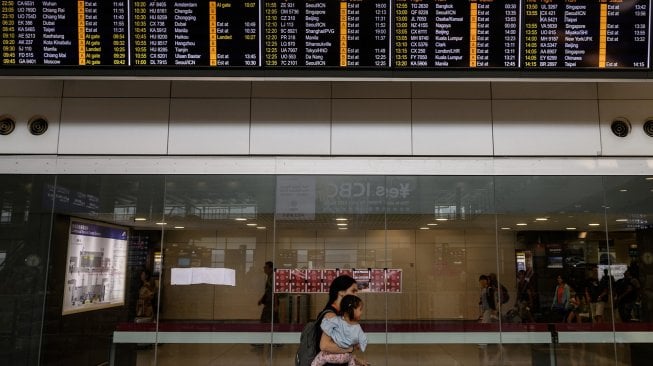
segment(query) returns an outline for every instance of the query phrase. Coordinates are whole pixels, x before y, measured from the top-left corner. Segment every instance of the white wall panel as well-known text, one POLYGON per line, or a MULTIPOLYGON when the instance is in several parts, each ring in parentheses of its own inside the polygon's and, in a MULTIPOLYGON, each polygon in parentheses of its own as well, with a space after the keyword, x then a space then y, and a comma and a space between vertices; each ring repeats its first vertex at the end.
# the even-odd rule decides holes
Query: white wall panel
POLYGON ((412 116, 413 122, 412 130, 413 150, 413 155, 492 155, 492 141, 491 100, 448 100, 414 99, 413 104, 412 116))
POLYGON ((64 97, 108 97, 116 97, 120 98, 131 97, 146 97, 161 98, 170 96, 170 81, 160 80, 67 80, 64 85, 64 97))
POLYGON ((170 109, 170 125, 169 132, 168 153, 174 155, 198 154, 203 155, 209 154, 240 155, 249 154, 250 111, 250 98, 245 99, 172 99, 170 109))
POLYGON ((342 82, 333 82, 333 98, 350 98, 354 99, 361 98, 410 98, 411 88, 410 82, 371 82, 349 81, 344 81, 342 82))
POLYGON ((4 97, 0 99, 0 116, 7 116, 13 119, 16 124, 14 131, 8 135, 0 136, 0 153, 5 154, 55 154, 57 151, 57 145, 59 134, 60 102, 60 98, 20 98, 4 97), (36 136, 30 133, 28 127, 28 122, 36 117, 44 118, 48 123, 48 129, 44 134, 36 136))
POLYGON ((646 120, 653 117, 653 102, 646 100, 636 100, 632 101, 618 100, 604 100, 599 102, 600 110, 600 126, 602 141, 603 155, 610 156, 649 156, 653 155, 653 138, 646 135, 643 129, 643 125, 646 120), (611 122, 618 117, 626 118, 631 123, 631 131, 627 137, 619 137, 613 134, 611 130, 611 122))
POLYGON ((597 102, 590 100, 586 101, 580 100, 523 100, 519 101, 511 100, 500 101, 493 101, 494 129, 494 154, 500 156, 522 155, 531 156, 563 156, 567 155, 576 156, 584 155, 594 156, 601 153, 597 102))
POLYGON ((597 93, 597 87, 596 83, 590 83, 538 82, 533 83, 521 82, 494 82, 492 85, 492 95, 493 99, 571 99, 575 100, 582 99, 596 99, 597 93))
POLYGON ((612 82, 608 83, 598 83, 598 99, 619 99, 623 100, 644 99, 653 99, 653 83, 647 82, 636 82, 632 83, 622 82, 612 82))
POLYGON ((252 99, 250 154, 267 154, 328 155, 330 151, 330 100, 326 99, 252 99))
POLYGON ((454 99, 491 99, 491 82, 412 82, 412 98, 454 99))
POLYGON ((59 152, 60 154, 167 154, 167 147, 169 100, 141 98, 137 99, 123 98, 69 98, 63 100, 59 152))
POLYGON ((171 90, 171 94, 172 98, 245 98, 249 98, 251 94, 251 82, 246 81, 215 80, 217 81, 172 81, 171 90))
POLYGON ((411 101, 407 99, 342 99, 333 101, 332 151, 333 155, 408 155, 412 154, 411 113, 411 101))
POLYGON ((25 97, 61 97, 64 82, 60 80, 49 80, 27 79, 2 79, 0 82, 0 97, 6 96, 25 97))
POLYGON ((266 82, 253 82, 252 87, 252 98, 308 98, 315 99, 322 98, 331 98, 331 82, 309 81, 268 81, 266 82))

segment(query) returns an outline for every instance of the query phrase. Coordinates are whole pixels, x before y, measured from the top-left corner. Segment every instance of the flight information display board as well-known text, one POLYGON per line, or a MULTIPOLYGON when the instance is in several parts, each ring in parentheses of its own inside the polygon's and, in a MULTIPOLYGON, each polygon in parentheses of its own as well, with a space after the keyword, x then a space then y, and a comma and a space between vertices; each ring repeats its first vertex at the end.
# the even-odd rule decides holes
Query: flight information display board
POLYGON ((74 71, 99 69, 127 73, 139 70, 177 70, 182 71, 241 70, 244 75, 260 71, 309 70, 411 71, 468 70, 601 70, 605 69, 650 71, 651 0, 93 0, 0 0, 2 52, 0 74, 9 74, 16 70, 55 70, 74 71))
POLYGON ((530 68, 649 68, 650 49, 649 42, 650 16, 650 3, 645 1, 610 0, 592 1, 557 0, 525 0, 525 44, 524 67, 530 68))
POLYGON ((405 0, 394 0, 394 7, 394 58, 396 67, 464 67, 488 67, 501 68, 505 67, 514 68, 519 66, 519 16, 520 0, 439 1, 405 0))

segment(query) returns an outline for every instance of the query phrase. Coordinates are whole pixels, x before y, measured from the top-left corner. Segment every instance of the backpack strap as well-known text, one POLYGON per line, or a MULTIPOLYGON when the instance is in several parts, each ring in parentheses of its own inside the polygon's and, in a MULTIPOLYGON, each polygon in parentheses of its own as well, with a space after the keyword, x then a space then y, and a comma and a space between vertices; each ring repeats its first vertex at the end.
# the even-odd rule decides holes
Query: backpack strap
POLYGON ((335 314, 334 310, 330 308, 324 308, 319 314, 314 324, 315 328, 315 341, 316 349, 319 353, 320 349, 319 346, 320 342, 320 339, 323 332, 321 327, 321 323, 325 315, 331 312, 335 314))

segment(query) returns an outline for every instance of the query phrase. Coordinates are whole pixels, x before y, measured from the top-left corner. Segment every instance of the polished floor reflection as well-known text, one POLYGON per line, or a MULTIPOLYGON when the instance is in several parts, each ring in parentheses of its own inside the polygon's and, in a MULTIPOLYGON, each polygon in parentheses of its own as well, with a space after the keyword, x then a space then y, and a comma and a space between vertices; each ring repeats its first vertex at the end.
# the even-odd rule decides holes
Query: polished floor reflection
MULTIPOLYGON (((553 350, 547 345, 516 344, 506 345, 449 344, 447 345, 370 345, 362 356, 372 365, 384 365, 419 366, 428 365, 477 366, 521 365, 526 366, 582 366, 586 365, 599 366, 622 366, 631 365, 631 347, 627 345, 599 344, 560 344, 553 350)), ((264 365, 287 366, 292 365, 295 351, 297 346, 293 344, 270 348, 269 346, 257 347, 241 344, 166 344, 156 348, 142 349, 138 351, 137 366, 215 366, 222 365, 241 366, 264 365)))

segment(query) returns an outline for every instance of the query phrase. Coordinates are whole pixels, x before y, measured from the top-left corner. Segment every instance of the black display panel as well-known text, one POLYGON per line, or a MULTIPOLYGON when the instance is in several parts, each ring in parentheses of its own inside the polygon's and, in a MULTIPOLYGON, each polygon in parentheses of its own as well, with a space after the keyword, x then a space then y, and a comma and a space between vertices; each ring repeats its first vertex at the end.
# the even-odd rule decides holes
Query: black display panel
POLYGON ((520 0, 471 0, 467 1, 411 0, 394 0, 394 66, 401 68, 478 68, 486 67, 499 68, 515 68, 519 66, 520 26, 520 0))
POLYGON ((524 67, 532 68, 648 68, 650 55, 649 43, 650 15, 650 2, 639 0, 610 0, 588 1, 562 0, 525 0, 525 44, 524 67))
POLYGON ((390 47, 390 0, 263 0, 264 6, 263 38, 264 42, 264 66, 273 68, 280 67, 336 67, 354 68, 361 67, 389 67, 390 47))
POLYGON ((132 34, 134 50, 131 64, 137 67, 146 66, 169 67, 259 67, 259 9, 257 0, 195 0, 193 1, 133 1, 131 9, 133 21, 132 34))
POLYGON ((0 0, 2 23, 2 52, 0 75, 46 75, 50 72, 60 75, 107 75, 220 75, 221 69, 238 76, 310 76, 317 75, 376 76, 437 76, 441 71, 465 72, 471 75, 494 72, 498 75, 526 77, 574 70, 583 72, 612 70, 622 75, 649 75, 650 63, 651 0, 105 0, 0 0))
POLYGON ((16 1, 1 0, 2 31, 2 66, 18 65, 49 66, 82 66, 113 65, 124 66, 128 65, 129 40, 128 35, 128 0, 117 1, 32 1, 28 0, 16 1))

